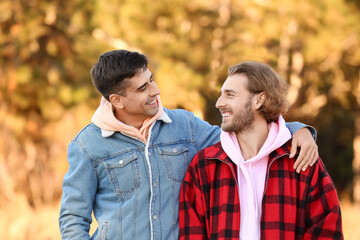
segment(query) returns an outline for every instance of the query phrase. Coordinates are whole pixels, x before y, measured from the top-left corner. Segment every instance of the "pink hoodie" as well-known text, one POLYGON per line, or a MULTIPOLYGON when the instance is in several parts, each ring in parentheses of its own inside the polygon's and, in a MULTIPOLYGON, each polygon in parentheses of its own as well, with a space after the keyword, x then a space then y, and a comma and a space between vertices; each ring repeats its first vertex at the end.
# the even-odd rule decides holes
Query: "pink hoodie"
POLYGON ((240 239, 260 239, 260 230, 261 204, 263 195, 268 157, 270 153, 284 144, 291 138, 291 135, 285 124, 284 119, 280 116, 277 123, 273 122, 268 125, 269 132, 266 140, 262 147, 256 156, 245 161, 242 156, 241 151, 236 136, 234 132, 227 132, 221 131, 221 143, 222 147, 231 160, 237 165, 238 183, 241 215, 240 228, 240 239))
POLYGON ((142 126, 139 130, 132 126, 126 125, 116 118, 113 112, 113 108, 112 104, 103 97, 102 97, 100 105, 94 114, 91 120, 95 125, 102 129, 102 136, 107 137, 111 136, 114 132, 118 131, 139 139, 140 140, 146 143, 147 138, 148 130, 151 124, 161 117, 163 113, 163 108, 161 104, 160 98, 161 97, 157 96, 157 100, 159 108, 157 114, 152 117, 150 117, 144 121, 142 126))

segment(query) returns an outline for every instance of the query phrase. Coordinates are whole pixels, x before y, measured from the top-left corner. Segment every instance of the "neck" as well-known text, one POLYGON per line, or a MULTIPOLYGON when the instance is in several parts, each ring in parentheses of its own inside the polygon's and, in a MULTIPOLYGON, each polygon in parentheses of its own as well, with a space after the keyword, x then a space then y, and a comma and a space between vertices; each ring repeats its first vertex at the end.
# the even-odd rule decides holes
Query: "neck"
POLYGON ((256 156, 265 142, 267 138, 269 130, 268 129, 268 125, 265 119, 262 118, 258 120, 255 120, 253 126, 248 130, 241 132, 236 132, 237 139, 240 147, 243 158, 246 160, 250 159, 256 156))
POLYGON ((121 111, 117 109, 114 109, 114 114, 116 118, 120 121, 125 124, 136 128, 140 130, 140 129, 142 126, 145 119, 141 119, 136 116, 134 116, 130 115, 125 112, 121 111))

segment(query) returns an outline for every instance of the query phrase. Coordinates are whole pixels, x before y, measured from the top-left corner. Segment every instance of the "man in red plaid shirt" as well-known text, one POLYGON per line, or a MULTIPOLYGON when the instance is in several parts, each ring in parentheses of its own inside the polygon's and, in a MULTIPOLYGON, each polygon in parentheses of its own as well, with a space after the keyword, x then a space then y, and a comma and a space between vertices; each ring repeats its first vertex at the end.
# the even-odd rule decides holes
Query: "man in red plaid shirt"
POLYGON ((288 84, 267 65, 256 62, 245 62, 230 68, 228 77, 221 89, 221 95, 216 104, 222 116, 222 130, 220 142, 197 153, 190 164, 181 187, 179 213, 180 239, 338 239, 343 239, 341 213, 337 194, 333 183, 320 157, 315 165, 300 173, 296 173, 293 168, 295 158, 290 158, 291 135, 286 127, 285 122, 281 115, 287 111, 288 105, 286 98, 288 84))

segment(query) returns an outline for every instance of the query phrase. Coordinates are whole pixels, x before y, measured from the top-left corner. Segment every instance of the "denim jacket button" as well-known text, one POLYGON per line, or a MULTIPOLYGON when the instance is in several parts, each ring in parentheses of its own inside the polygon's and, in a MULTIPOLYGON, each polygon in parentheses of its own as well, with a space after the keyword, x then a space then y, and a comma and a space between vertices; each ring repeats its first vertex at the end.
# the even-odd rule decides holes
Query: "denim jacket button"
POLYGON ((157 187, 157 183, 153 183, 153 187, 157 188, 155 187, 157 187))
POLYGON ((173 149, 174 154, 176 152, 178 151, 175 149, 173 149))
POLYGON ((122 160, 120 160, 119 163, 121 165, 125 162, 122 160))
POLYGON ((151 156, 151 153, 149 151, 148 156, 151 156))
POLYGON ((157 218, 157 215, 154 215, 153 218, 155 220, 157 220, 158 216, 157 218))

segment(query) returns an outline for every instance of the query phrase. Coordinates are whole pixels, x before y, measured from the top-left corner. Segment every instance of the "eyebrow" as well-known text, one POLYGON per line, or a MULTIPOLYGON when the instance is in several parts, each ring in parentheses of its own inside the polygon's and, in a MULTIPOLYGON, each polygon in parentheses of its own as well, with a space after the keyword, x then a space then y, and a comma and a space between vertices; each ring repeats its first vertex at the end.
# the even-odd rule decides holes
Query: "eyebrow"
POLYGON ((226 90, 221 90, 220 93, 222 92, 225 93, 237 93, 233 90, 229 89, 224 89, 226 90))
MULTIPOLYGON (((147 82, 145 82, 145 83, 136 89, 136 91, 139 91, 143 88, 149 83, 147 82)), ((153 79, 153 75, 151 75, 150 78, 151 81, 153 79)))

